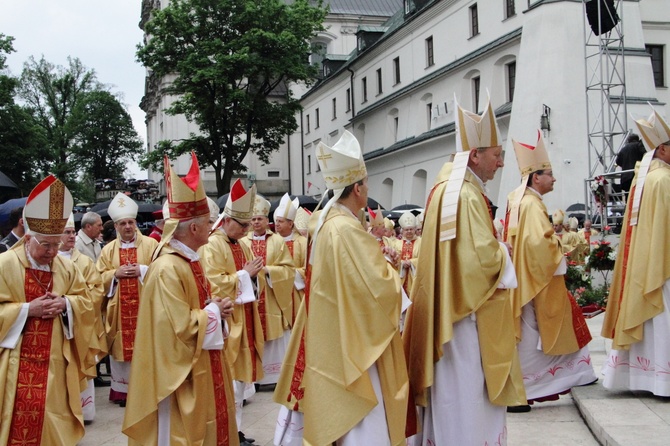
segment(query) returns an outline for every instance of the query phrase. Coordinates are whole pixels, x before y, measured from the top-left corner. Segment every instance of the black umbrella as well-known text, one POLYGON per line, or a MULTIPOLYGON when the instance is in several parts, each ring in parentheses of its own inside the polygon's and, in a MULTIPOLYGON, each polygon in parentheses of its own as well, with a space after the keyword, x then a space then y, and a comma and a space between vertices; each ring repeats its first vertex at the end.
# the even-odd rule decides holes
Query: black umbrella
MULTIPOLYGON (((138 206, 138 214, 143 213, 151 213, 157 210, 162 210, 162 206, 154 203, 141 202, 137 202, 138 206)), ((101 212, 104 211, 107 216, 107 210, 112 200, 107 201, 95 204, 91 209, 92 212, 96 212, 102 216, 101 212)))
POLYGON ((0 226, 1 226, 7 223, 9 219, 9 216, 12 210, 19 207, 24 206, 27 200, 27 197, 23 197, 19 198, 13 198, 1 204, 0 205, 0 226))
POLYGON ((19 188, 15 182, 2 172, 0 172, 0 187, 7 188, 16 189, 18 190, 19 188))
MULTIPOLYGON (((367 207, 368 207, 376 211, 379 208, 384 211, 384 207, 379 204, 376 200, 368 196, 366 208, 367 207)), ((327 195, 326 195, 321 199, 319 208, 323 208, 325 206, 329 199, 327 195)))
POLYGON ((217 198, 216 202, 222 212, 224 208, 229 196, 229 193, 227 193, 217 198))

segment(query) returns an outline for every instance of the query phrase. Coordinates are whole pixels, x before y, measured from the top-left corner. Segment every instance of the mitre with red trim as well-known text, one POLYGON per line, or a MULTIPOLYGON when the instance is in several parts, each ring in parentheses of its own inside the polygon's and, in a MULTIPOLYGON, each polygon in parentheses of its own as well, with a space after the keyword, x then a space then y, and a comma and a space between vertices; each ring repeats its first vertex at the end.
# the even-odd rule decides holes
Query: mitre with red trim
POLYGON ((62 235, 69 217, 72 212, 73 206, 73 199, 71 194, 63 182, 59 181, 54 175, 50 175, 43 180, 32 190, 27 199, 23 212, 23 218, 27 231, 40 235, 50 236, 51 235, 62 235))

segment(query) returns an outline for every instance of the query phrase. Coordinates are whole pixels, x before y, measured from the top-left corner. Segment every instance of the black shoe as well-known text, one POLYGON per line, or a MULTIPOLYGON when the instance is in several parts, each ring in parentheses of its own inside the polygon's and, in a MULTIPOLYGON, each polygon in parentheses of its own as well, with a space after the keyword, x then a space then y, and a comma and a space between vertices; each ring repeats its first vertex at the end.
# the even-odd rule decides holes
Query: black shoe
POLYGON ((111 384, 111 382, 103 379, 104 378, 98 377, 97 377, 93 379, 95 387, 109 387, 111 384))
POLYGON ((119 402, 119 406, 123 408, 127 407, 126 406, 126 400, 124 399, 119 402))
POLYGON ((238 431, 238 435, 239 439, 241 445, 246 442, 247 444, 251 444, 255 442, 255 439, 246 437, 242 431, 238 431))
POLYGON ((88 426, 89 425, 93 423, 93 420, 84 420, 84 425, 88 426))
POLYGON ((522 405, 520 406, 508 406, 507 408, 507 412, 510 413, 526 413, 531 411, 531 409, 530 405, 522 405))

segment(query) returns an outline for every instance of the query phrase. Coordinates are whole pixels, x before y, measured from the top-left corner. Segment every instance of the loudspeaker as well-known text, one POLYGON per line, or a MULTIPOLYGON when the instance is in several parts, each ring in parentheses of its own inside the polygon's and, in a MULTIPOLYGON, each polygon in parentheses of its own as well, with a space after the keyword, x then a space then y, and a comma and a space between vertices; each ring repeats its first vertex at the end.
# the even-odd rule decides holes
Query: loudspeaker
POLYGON ((619 21, 619 18, 614 4, 614 0, 592 0, 586 3, 586 13, 589 24, 595 35, 599 35, 608 32, 614 28, 619 21), (599 4, 600 6, 600 18, 598 12, 599 4))

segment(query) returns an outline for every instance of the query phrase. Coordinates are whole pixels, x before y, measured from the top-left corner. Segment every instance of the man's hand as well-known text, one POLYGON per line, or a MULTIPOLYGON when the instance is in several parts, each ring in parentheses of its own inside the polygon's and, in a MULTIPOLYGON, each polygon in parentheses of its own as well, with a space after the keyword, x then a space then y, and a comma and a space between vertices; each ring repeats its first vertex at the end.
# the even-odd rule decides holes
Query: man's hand
POLYGON ((140 277, 140 269, 138 264, 127 264, 120 266, 116 271, 114 276, 118 279, 140 277))
POLYGON ((243 270, 247 271, 251 277, 251 278, 255 278, 259 272, 263 267, 263 259, 260 257, 256 257, 249 261, 244 265, 243 270))
POLYGON ((46 292, 45 295, 32 300, 29 304, 28 317, 38 317, 44 319, 53 319, 63 312, 67 307, 64 297, 59 296, 51 292, 46 292))
POLYGON ((223 319, 230 317, 233 313, 234 305, 233 301, 228 297, 224 298, 216 297, 212 299, 212 302, 216 304, 220 311, 221 315, 223 319))
POLYGON ((382 252, 387 258, 395 268, 398 264, 400 253, 391 247, 384 246, 383 248, 382 246, 382 252))

